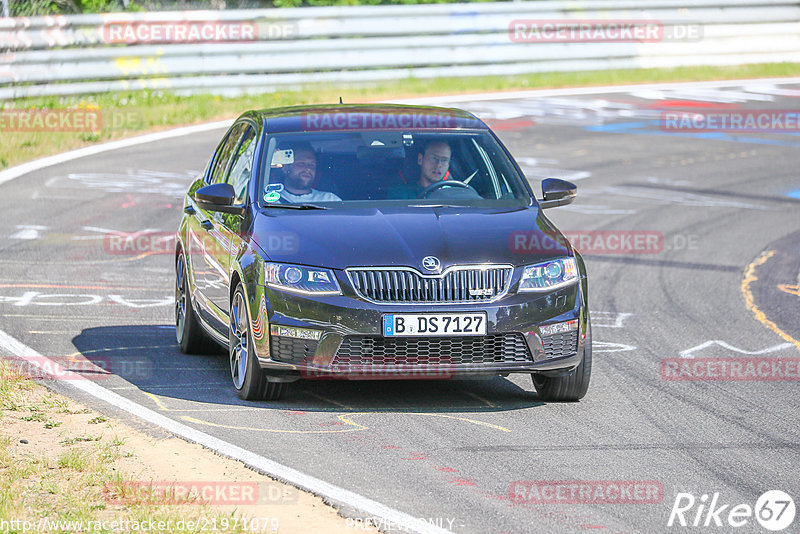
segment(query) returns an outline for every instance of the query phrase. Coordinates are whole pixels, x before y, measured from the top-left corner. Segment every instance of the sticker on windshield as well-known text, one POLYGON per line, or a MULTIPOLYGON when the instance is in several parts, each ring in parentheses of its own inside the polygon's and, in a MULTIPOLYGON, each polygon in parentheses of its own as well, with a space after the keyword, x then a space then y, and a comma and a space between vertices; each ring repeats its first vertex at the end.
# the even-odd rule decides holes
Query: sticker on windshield
POLYGON ((281 183, 273 183, 275 184, 270 184, 266 185, 265 190, 265 192, 273 192, 271 191, 279 192, 283 190, 285 186, 281 183))
POLYGON ((267 193, 263 196, 265 202, 276 202, 280 200, 280 194, 276 191, 272 191, 267 193))

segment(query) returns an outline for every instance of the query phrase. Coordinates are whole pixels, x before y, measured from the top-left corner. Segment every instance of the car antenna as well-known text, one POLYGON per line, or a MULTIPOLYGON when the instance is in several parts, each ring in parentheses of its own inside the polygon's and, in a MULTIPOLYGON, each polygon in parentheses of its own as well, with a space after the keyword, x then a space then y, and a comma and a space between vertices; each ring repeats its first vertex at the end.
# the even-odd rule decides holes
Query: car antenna
POLYGON ((341 96, 340 96, 339 100, 339 104, 343 104, 343 100, 341 96))

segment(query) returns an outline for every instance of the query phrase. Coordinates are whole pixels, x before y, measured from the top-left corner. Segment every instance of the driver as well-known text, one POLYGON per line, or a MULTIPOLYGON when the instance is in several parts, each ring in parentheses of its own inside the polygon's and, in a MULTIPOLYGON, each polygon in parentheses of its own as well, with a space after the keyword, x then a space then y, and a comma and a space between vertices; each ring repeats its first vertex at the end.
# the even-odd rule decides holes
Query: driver
POLYGON ((445 140, 432 140, 426 144, 417 158, 417 164, 420 169, 420 178, 414 183, 390 188, 387 198, 394 199, 415 199, 426 188, 435 183, 449 178, 449 166, 451 155, 451 147, 445 140))
POLYGON ((317 190, 312 188, 315 180, 317 163, 316 154, 309 144, 298 144, 292 147, 294 154, 294 163, 283 166, 283 182, 284 188, 280 192, 280 196, 287 201, 294 203, 324 202, 331 201, 341 201, 340 197, 330 192, 317 190))
POLYGON ((449 174, 449 164, 451 156, 451 149, 448 143, 442 140, 436 140, 428 143, 425 147, 423 153, 419 154, 417 163, 420 167, 420 177, 418 184, 421 190, 441 180, 446 179, 449 174))

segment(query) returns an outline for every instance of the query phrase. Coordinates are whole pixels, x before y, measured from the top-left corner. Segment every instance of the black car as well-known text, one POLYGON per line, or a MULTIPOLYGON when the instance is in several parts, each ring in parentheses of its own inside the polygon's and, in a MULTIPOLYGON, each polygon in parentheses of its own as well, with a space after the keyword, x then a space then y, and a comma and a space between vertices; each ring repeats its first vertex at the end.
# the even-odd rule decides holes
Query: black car
POLYGON ((542 182, 543 199, 537 200, 518 165, 488 126, 473 115, 457 109, 391 105, 336 105, 291 107, 247 112, 235 121, 186 195, 176 248, 176 333, 182 352, 202 352, 215 342, 228 349, 233 384, 242 399, 279 399, 291 381, 302 379, 415 379, 531 373, 537 394, 544 400, 576 401, 586 395, 591 373, 591 335, 584 261, 541 210, 573 202, 577 186, 563 180, 547 179, 542 182))

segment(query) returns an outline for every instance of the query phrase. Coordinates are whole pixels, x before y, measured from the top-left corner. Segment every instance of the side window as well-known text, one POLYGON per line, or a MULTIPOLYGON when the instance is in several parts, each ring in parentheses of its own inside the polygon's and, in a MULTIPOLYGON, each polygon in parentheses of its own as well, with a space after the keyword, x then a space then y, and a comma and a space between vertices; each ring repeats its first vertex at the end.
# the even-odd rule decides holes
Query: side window
POLYGON ((255 129, 249 125, 232 157, 232 167, 227 182, 233 186, 236 194, 236 203, 240 204, 244 202, 246 198, 248 186, 252 175, 253 163, 253 158, 256 146, 255 137, 255 129))
POLYGON ((209 184, 222 183, 224 182, 225 175, 231 155, 239 140, 243 131, 249 125, 242 123, 235 125, 230 132, 226 139, 221 143, 216 152, 211 173, 208 182, 209 184))

